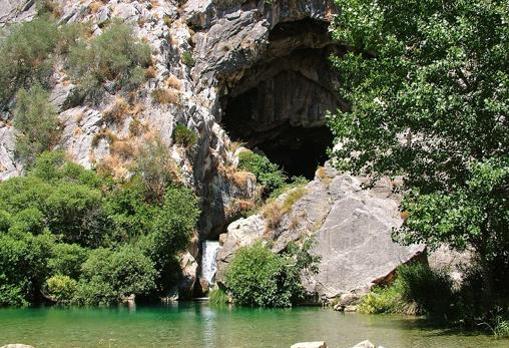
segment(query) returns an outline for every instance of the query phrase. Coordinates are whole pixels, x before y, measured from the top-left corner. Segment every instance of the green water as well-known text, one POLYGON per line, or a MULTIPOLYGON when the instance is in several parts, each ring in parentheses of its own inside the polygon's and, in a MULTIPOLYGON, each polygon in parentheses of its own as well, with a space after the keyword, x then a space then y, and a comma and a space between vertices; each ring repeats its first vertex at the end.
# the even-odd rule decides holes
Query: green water
POLYGON ((433 328, 419 320, 395 316, 373 316, 350 313, 341 313, 326 309, 306 307, 283 310, 232 308, 214 308, 205 303, 185 303, 165 306, 128 308, 122 307, 109 309, 55 308, 0 309, 0 345, 18 342, 33 345, 39 348, 46 347, 242 347, 287 347, 298 341, 324 340, 332 347, 349 347, 365 339, 369 339, 388 348, 427 348, 488 347, 492 348, 509 347, 509 340, 499 340, 483 335, 472 335, 433 328))

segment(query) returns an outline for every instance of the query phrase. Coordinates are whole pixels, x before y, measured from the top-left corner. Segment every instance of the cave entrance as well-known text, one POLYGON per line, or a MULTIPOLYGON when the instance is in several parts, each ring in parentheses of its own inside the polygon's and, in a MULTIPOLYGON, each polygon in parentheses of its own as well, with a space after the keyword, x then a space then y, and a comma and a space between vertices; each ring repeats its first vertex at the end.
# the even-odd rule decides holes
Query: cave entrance
POLYGON ((327 23, 315 20, 306 19, 298 21, 279 24, 271 32, 269 38, 270 44, 263 58, 251 68, 236 74, 237 78, 228 85, 229 93, 222 98, 222 125, 233 140, 242 142, 255 151, 264 153, 271 161, 280 165, 289 176, 302 176, 312 179, 318 165, 322 165, 327 159, 327 150, 332 144, 333 137, 326 124, 325 117, 327 112, 345 107, 338 95, 336 74, 331 68, 327 58, 333 53, 338 54, 345 50, 331 40, 327 31, 327 23))

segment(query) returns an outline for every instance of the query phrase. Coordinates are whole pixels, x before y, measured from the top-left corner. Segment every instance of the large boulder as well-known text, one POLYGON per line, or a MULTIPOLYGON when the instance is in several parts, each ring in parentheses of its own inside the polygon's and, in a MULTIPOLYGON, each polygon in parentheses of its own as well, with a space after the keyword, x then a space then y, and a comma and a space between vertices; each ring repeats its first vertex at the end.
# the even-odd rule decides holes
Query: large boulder
MULTIPOLYGON (((231 224, 226 235, 222 236, 223 246, 218 255, 218 274, 217 279, 221 281, 228 264, 239 247, 252 244, 258 240, 270 240, 274 252, 281 252, 291 242, 299 242, 311 236, 316 241, 310 253, 320 257, 319 270, 318 274, 303 274, 302 281, 307 291, 317 295, 321 302, 345 294, 367 292, 373 285, 384 281, 394 272, 397 267, 419 256, 424 250, 423 246, 417 245, 405 247, 393 242, 391 236, 392 229, 399 226, 402 222, 398 209, 398 197, 392 194, 391 182, 385 181, 369 191, 362 188, 363 179, 339 173, 329 167, 319 169, 315 180, 306 185, 304 193, 288 212, 282 215, 276 225, 261 214, 254 215, 231 224)), ((280 199, 286 199, 284 195, 280 199)))

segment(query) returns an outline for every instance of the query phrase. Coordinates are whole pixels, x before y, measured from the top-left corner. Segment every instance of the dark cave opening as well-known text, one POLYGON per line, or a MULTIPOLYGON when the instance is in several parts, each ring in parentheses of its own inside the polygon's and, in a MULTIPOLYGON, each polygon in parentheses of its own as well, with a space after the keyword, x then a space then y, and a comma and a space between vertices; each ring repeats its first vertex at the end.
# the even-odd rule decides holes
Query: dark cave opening
POLYGON ((232 139, 245 143, 247 147, 264 154, 273 162, 281 166, 289 176, 303 176, 309 179, 313 178, 316 168, 327 160, 327 150, 332 144, 333 137, 326 125, 325 117, 327 112, 345 107, 337 92, 337 78, 327 59, 332 53, 339 54, 345 49, 332 41, 328 35, 326 23, 305 18, 304 20, 279 24, 271 31, 269 47, 264 57, 255 65, 239 74, 241 77, 230 83, 227 94, 222 98, 222 125, 232 139))

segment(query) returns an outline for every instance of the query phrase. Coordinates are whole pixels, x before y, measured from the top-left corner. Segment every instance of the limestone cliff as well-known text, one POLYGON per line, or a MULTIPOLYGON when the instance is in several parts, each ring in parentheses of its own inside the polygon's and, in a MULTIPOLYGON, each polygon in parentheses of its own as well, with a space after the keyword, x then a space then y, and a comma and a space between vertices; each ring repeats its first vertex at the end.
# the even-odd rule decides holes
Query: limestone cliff
MULTIPOLYGON (((63 132, 58 148, 64 149, 77 162, 87 167, 108 166, 119 176, 125 175, 131 159, 118 151, 125 142, 135 146, 155 134, 165 143, 180 170, 182 182, 194 189, 201 199, 202 213, 198 230, 199 240, 217 239, 236 218, 243 204, 255 202, 258 194, 255 177, 237 170, 238 141, 262 151, 292 174, 300 174, 313 179, 315 168, 326 160, 325 149, 331 145, 332 136, 325 126, 325 111, 347 107, 336 92, 337 82, 327 60, 328 55, 345 53, 345 47, 329 38, 328 24, 334 12, 331 2, 322 0, 193 0, 121 0, 97 1, 53 0, 60 23, 91 22, 93 35, 100 35, 105 23, 115 18, 131 23, 136 34, 151 45, 154 72, 136 93, 121 123, 111 123, 104 115, 115 105, 118 95, 105 85, 102 101, 95 105, 84 103, 71 107, 69 101, 75 87, 57 61, 51 81, 52 88, 51 99, 58 109, 63 132), (171 136, 176 124, 183 124, 198 134, 198 143, 188 150, 174 143, 171 136), (154 102, 151 92, 160 88, 170 89, 178 98, 175 102, 164 105, 154 102), (142 124, 145 131, 133 137, 128 130, 134 124, 142 124), (112 141, 105 139, 104 134, 109 134, 112 141)), ((306 187, 307 192, 277 227, 266 229, 266 221, 259 215, 235 222, 228 229, 219 261, 224 266, 237 246, 248 243, 249 238, 272 238, 276 252, 283 249, 288 241, 314 235, 318 242, 314 251, 322 257, 320 274, 306 281, 307 288, 326 298, 367 286, 378 278, 389 274, 399 263, 407 261, 423 248, 398 247, 390 239, 390 229, 400 223, 396 202, 390 198, 362 191, 358 179, 336 173, 331 169, 323 180, 318 177, 306 187), (242 236, 234 231, 241 228, 242 236)), ((10 112, 4 112, 0 118, 0 180, 21 174, 23 170, 13 154, 13 132, 10 112)), ((29 20, 36 14, 35 0, 7 0, 0 3, 0 26, 7 26, 15 22, 29 20)), ((193 286, 196 273, 200 271, 195 259, 200 257, 199 245, 194 245, 182 260, 188 287, 193 286)))

